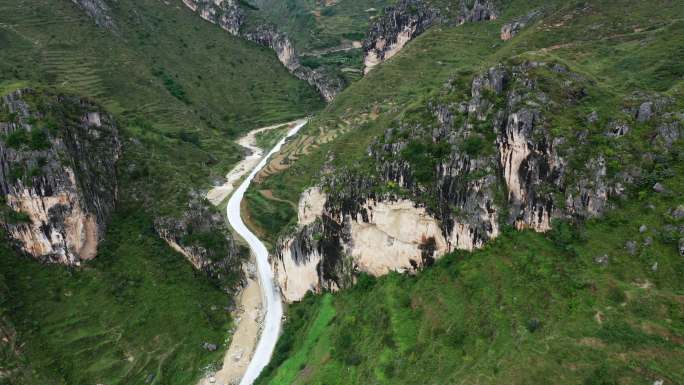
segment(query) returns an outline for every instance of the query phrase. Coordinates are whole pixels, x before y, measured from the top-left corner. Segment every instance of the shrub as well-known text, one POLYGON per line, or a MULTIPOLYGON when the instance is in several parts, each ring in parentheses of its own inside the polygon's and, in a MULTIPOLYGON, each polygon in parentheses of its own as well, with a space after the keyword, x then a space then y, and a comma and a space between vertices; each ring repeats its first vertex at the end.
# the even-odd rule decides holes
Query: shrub
POLYGON ((30 223, 31 221, 29 215, 23 212, 20 212, 9 209, 6 214, 6 219, 7 223, 13 224, 17 224, 30 223))
POLYGON ((420 141, 411 141, 401 153, 402 158, 409 162, 412 168, 413 174, 417 181, 422 183, 426 183, 432 180, 434 176, 437 163, 448 154, 450 149, 449 144, 444 142, 434 143, 428 143, 420 141))
POLYGON ((30 142, 30 139, 27 130, 20 129, 11 133, 6 137, 5 141, 8 147, 16 149, 20 149, 22 147, 26 145, 30 142))
POLYGON ((541 321, 535 318, 528 321, 526 326, 527 330, 531 333, 533 333, 540 329, 541 327, 541 321))
POLYGON ((314 56, 303 56, 300 60, 302 65, 308 67, 312 69, 315 69, 321 66, 322 64, 319 58, 318 58, 314 56))
POLYGON ((474 135, 467 138, 461 145, 461 151, 465 152, 468 156, 474 157, 480 155, 485 147, 485 142, 480 136, 474 135))
POLYGON ((190 102, 185 91, 181 85, 168 74, 161 68, 157 68, 152 71, 154 76, 155 76, 162 80, 163 83, 168 92, 177 99, 187 104, 191 103, 190 102))
POLYGON ((612 302, 616 304, 620 304, 626 301, 626 296, 624 292, 620 289, 616 287, 611 287, 608 292, 608 299, 612 302))
POLYGON ((333 6, 328 6, 322 9, 324 10, 321 11, 321 15, 327 17, 329 17, 335 15, 336 12, 333 6))
POLYGON ((41 129, 32 129, 30 136, 30 142, 29 147, 33 150, 45 150, 50 148, 51 144, 48 136, 46 131, 41 129))
POLYGON ((626 347, 634 347, 639 345, 654 344, 659 344, 663 342, 662 338, 658 336, 650 335, 644 333, 631 327, 626 321, 613 321, 603 325, 603 326, 598 333, 598 337, 607 343, 613 343, 620 344, 626 347))

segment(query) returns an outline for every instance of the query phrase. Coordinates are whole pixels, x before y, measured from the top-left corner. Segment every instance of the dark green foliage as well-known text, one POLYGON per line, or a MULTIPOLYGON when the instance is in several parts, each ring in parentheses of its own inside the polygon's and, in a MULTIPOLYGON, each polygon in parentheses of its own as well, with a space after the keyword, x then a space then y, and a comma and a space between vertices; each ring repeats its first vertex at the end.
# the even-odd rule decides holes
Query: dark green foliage
POLYGON ((401 154, 402 158, 409 162, 412 168, 413 174, 417 180, 422 183, 427 183, 433 180, 436 172, 436 164, 450 153, 450 145, 445 142, 438 142, 438 143, 418 141, 410 141, 401 154))
POLYGON ((475 135, 470 136, 464 140, 461 146, 461 150, 471 157, 476 157, 480 155, 484 149, 486 145, 485 141, 479 136, 475 135))
POLYGON ((597 334, 599 338, 607 343, 618 344, 622 345, 628 348, 632 349, 640 345, 665 344, 667 341, 658 336, 645 334, 644 332, 635 329, 626 322, 622 320, 612 321, 603 325, 597 334))
POLYGON ((321 61, 318 57, 314 56, 303 56, 300 61, 302 65, 303 65, 312 69, 316 69, 322 65, 321 61))
POLYGON ((21 128, 14 131, 10 134, 6 136, 5 141, 8 147, 19 150, 24 149, 36 151, 45 150, 50 147, 50 143, 48 135, 44 130, 37 128, 33 128, 30 132, 21 128))
POLYGON ((331 6, 330 6, 323 8, 321 11, 321 15, 326 17, 330 17, 334 15, 335 15, 336 11, 335 12, 335 7, 331 6))
POLYGON ((27 224, 31 222, 29 215, 25 213, 12 210, 8 208, 4 210, 5 212, 4 218, 7 223, 14 224, 27 224))
POLYGON ((154 76, 158 77, 163 83, 168 92, 174 97, 179 100, 187 104, 191 102, 188 99, 185 91, 181 85, 169 74, 167 74, 163 68, 158 68, 152 71, 154 76))

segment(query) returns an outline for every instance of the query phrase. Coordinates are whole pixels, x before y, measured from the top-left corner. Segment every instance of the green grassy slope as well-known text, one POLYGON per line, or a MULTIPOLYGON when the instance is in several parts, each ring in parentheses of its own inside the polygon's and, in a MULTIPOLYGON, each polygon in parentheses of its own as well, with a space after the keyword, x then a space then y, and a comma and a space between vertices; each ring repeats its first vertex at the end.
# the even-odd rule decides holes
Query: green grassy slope
POLYGON ((230 325, 230 316, 224 309, 227 303, 226 295, 167 247, 146 224, 149 220, 143 213, 121 212, 112 221, 111 228, 97 258, 83 269, 74 270, 58 266, 45 266, 24 258, 3 255, 0 264, 9 292, 6 298, 9 316, 13 319, 21 341, 24 345, 22 355, 35 371, 22 374, 35 376, 38 382, 15 380, 9 384, 66 384, 70 385, 99 383, 112 384, 192 384, 206 366, 222 359, 221 350, 211 353, 202 348, 202 342, 223 343, 230 325))
POLYGON ((313 89, 289 75, 270 50, 244 42, 203 21, 179 4, 149 0, 109 2, 117 31, 102 30, 69 0, 0 1, 0 91, 3 95, 19 87, 44 88, 91 98, 113 113, 119 124, 124 153, 118 164, 120 202, 97 259, 76 270, 40 264, 9 250, 4 235, 0 252, 0 274, 3 287, 0 313, 18 334, 19 355, 3 350, 0 362, 0 384, 186 384, 195 382, 205 366, 220 360, 231 321, 224 308, 231 303, 222 286, 234 284, 234 276, 220 284, 193 270, 184 258, 167 247, 154 233, 153 218, 163 215, 181 215, 187 206, 189 191, 208 187, 213 177, 223 176, 243 154, 232 139, 249 129, 302 116, 321 108, 323 103, 313 89), (211 353, 202 348, 202 342, 219 343, 219 350, 211 353))

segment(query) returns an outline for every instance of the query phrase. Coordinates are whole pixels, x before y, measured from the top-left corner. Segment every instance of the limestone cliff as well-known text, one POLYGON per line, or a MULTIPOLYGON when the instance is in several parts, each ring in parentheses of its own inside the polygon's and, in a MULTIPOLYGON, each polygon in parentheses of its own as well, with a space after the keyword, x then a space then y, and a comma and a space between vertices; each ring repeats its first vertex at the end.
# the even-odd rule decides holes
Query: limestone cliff
POLYGON ((114 208, 117 195, 116 163, 121 151, 116 124, 113 118, 91 102, 70 96, 48 94, 27 89, 14 92, 2 98, 0 121, 0 191, 4 202, 2 222, 10 236, 23 251, 39 259, 65 264, 74 265, 96 256, 98 244, 104 236, 107 221, 114 208))
POLYGON ((299 229, 282 239, 272 263, 286 301, 297 301, 309 290, 333 290, 349 286, 358 272, 381 275, 391 271, 413 272, 454 249, 472 250, 497 237, 504 226, 541 232, 551 230, 555 219, 582 220, 598 216, 611 207, 611 199, 622 198, 627 187, 640 178, 640 170, 634 166, 609 163, 604 153, 584 153, 589 135, 598 140, 617 141, 612 128, 615 122, 648 119, 656 131, 653 144, 664 151, 682 136, 683 120, 667 110, 672 104, 666 99, 640 94, 627 103, 635 106, 604 120, 608 133, 596 119, 588 119, 586 130, 558 131, 553 120, 555 111, 576 105, 584 99, 591 81, 559 65, 536 62, 524 62, 516 65, 492 67, 473 78, 465 97, 455 82, 447 82, 440 96, 428 102, 425 108, 433 117, 426 121, 400 120, 370 146, 368 153, 376 172, 370 174, 344 168, 327 174, 319 187, 303 193, 299 206, 299 229))

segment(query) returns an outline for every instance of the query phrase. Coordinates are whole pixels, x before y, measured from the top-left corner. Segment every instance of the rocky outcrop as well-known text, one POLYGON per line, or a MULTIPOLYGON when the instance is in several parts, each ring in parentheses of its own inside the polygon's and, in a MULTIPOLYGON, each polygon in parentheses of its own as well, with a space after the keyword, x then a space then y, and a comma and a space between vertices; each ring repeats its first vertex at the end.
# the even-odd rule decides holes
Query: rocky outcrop
POLYGON ((497 10, 493 0, 475 0, 470 6, 471 0, 461 0, 460 9, 460 13, 456 20, 460 24, 467 22, 479 22, 497 19, 497 10))
POLYGON ((241 33, 241 36, 248 40, 270 48, 275 52, 280 62, 296 77, 307 82, 318 90, 320 95, 328 102, 332 101, 337 94, 342 90, 343 86, 342 82, 338 78, 327 75, 323 69, 319 69, 313 70, 301 64, 297 53, 292 42, 284 33, 278 32, 276 28, 272 26, 259 26, 255 30, 241 33))
POLYGON ((242 257, 246 255, 247 251, 237 245, 231 237, 225 222, 225 218, 219 213, 198 193, 191 193, 188 203, 179 217, 173 216, 158 217, 154 222, 155 229, 161 238, 165 240, 169 246, 184 256, 193 266, 197 270, 219 280, 239 276, 242 257))
MULTIPOLYGON (((368 152, 374 173, 345 169, 329 172, 322 181, 322 187, 306 191, 299 201, 299 228, 281 240, 272 263, 286 300, 297 301, 308 291, 334 290, 351 285, 359 271, 380 276, 390 271, 413 272, 447 252, 457 249, 472 250, 481 247, 499 235, 503 226, 544 232, 552 229, 555 220, 582 220, 600 215, 611 207, 611 198, 623 197, 627 187, 639 179, 641 171, 633 166, 618 164, 599 151, 588 154, 580 150, 587 148, 589 139, 621 141, 623 137, 607 137, 598 117, 586 120, 587 128, 564 132, 554 131, 554 115, 583 101, 592 82, 560 65, 537 62, 526 62, 513 66, 495 66, 474 77, 465 99, 452 81, 446 82, 443 92, 425 107, 433 118, 427 120, 422 112, 418 123, 409 116, 397 122, 370 146, 368 152)), ((655 133, 653 142, 665 149, 679 139, 682 121, 676 113, 666 111, 667 102, 654 102, 649 119, 655 133)), ((643 104, 659 98, 641 95, 627 104, 633 105, 606 122, 621 121, 631 124, 645 114, 643 104)))
POLYGON ((317 89, 322 97, 329 102, 343 89, 342 81, 336 77, 328 75, 323 69, 311 69, 302 65, 292 42, 284 33, 278 31, 276 27, 271 25, 261 25, 249 30, 243 28, 245 21, 245 14, 236 0, 182 0, 186 6, 197 13, 205 20, 218 25, 230 33, 269 48, 273 50, 281 63, 296 77, 305 81, 317 89))
POLYGON ((395 55, 412 39, 422 33, 434 23, 439 14, 438 10, 432 8, 422 0, 400 0, 394 7, 386 7, 384 15, 372 24, 363 43, 364 53, 364 74, 368 73, 372 68, 395 55))
POLYGON ((243 11, 235 0, 182 0, 187 7, 196 12, 205 20, 219 26, 233 35, 238 36, 245 19, 245 16, 243 11))
POLYGON ((107 221, 114 208, 117 194, 116 162, 120 154, 121 148, 114 119, 99 107, 85 100, 73 97, 40 93, 28 89, 14 92, 2 98, 2 111, 5 119, 0 119, 0 131, 3 135, 0 145, 0 189, 5 203, 3 223, 9 235, 24 252, 43 260, 77 266, 83 260, 94 258, 97 253, 97 247, 104 235, 107 221))
MULTIPOLYGON (((441 12, 438 8, 431 6, 429 0, 400 0, 394 6, 386 8, 383 15, 372 24, 363 43, 364 53, 364 74, 368 74, 374 67, 397 54, 409 41, 426 31, 430 27, 436 23, 449 21, 448 12, 441 12)), ((459 24, 491 20, 496 18, 496 9, 493 3, 488 0, 483 1, 477 0, 471 5, 469 1, 461 0, 459 11, 455 21, 459 24)))
POLYGON ((501 40, 506 41, 512 39, 516 35, 524 28, 540 16, 541 16, 541 11, 536 10, 529 13, 522 17, 516 19, 502 26, 500 36, 501 40))
POLYGON ((104 0, 72 0, 72 2, 79 6, 86 14, 92 18, 99 27, 110 30, 116 31, 117 27, 111 15, 111 12, 109 7, 104 0))

